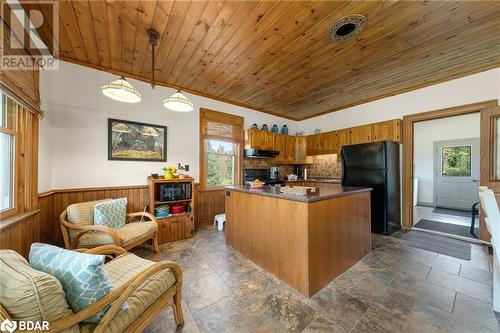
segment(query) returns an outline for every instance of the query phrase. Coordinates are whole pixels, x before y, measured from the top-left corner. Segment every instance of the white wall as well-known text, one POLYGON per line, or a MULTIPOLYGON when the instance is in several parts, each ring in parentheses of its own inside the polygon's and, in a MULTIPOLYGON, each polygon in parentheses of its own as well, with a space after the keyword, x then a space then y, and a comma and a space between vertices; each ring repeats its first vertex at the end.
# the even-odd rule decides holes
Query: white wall
POLYGON ((423 112, 500 98, 500 68, 491 70, 420 89, 349 108, 303 121, 299 123, 300 129, 309 134, 313 133, 316 128, 326 131, 344 128, 403 117, 405 115, 423 112))
POLYGON ((195 111, 187 114, 176 113, 163 108, 161 101, 173 93, 172 89, 157 86, 153 92, 149 84, 134 80, 129 81, 143 93, 143 102, 132 105, 113 101, 103 96, 100 91, 100 86, 118 77, 106 73, 61 61, 59 70, 42 72, 41 79, 42 109, 48 114, 41 124, 40 145, 40 170, 39 185, 40 191, 51 189, 81 187, 144 184, 148 174, 158 172, 166 163, 107 161, 107 117, 168 125, 168 164, 182 163, 191 165, 191 175, 198 177, 199 151, 198 143, 199 133, 199 106, 245 117, 245 126, 250 127, 252 123, 288 125, 292 134, 299 129, 309 134, 316 128, 326 131, 397 118, 410 114, 493 99, 500 99, 500 68, 357 106, 300 122, 295 122, 248 109, 193 95, 185 94, 195 103, 195 111))
POLYGON ((440 141, 471 138, 479 138, 480 134, 480 113, 469 114, 445 118, 419 122, 414 124, 414 155, 415 177, 419 179, 418 192, 418 202, 425 204, 434 204, 434 141, 440 141))
POLYGON ((186 94, 194 104, 195 111, 188 113, 178 113, 165 109, 162 104, 162 100, 176 91, 172 89, 157 86, 153 91, 148 83, 135 80, 128 81, 143 94, 143 102, 136 104, 128 104, 114 101, 102 95, 100 86, 118 78, 104 72, 60 61, 59 70, 41 72, 41 87, 42 109, 48 114, 43 121, 40 137, 40 175, 39 185, 40 191, 51 189, 145 184, 147 176, 152 173, 161 173, 161 168, 167 164, 177 166, 178 162, 190 165, 190 175, 199 178, 199 107, 206 108, 242 116, 245 118, 245 126, 250 127, 252 123, 282 126, 287 123, 291 134, 298 129, 296 122, 252 110, 194 95, 186 94), (107 161, 107 118, 115 118, 143 122, 168 126, 167 163, 155 162, 107 161))

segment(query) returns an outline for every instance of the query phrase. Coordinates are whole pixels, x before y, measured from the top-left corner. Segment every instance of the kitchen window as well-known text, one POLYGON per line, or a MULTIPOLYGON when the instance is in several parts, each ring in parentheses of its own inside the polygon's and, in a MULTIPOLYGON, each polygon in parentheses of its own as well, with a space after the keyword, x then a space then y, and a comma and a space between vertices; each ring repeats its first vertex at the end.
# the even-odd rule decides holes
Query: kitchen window
POLYGON ((242 150, 243 130, 243 118, 241 117, 209 110, 200 109, 200 145, 201 149, 200 160, 200 182, 203 189, 222 189, 222 186, 240 184, 241 180, 242 150))

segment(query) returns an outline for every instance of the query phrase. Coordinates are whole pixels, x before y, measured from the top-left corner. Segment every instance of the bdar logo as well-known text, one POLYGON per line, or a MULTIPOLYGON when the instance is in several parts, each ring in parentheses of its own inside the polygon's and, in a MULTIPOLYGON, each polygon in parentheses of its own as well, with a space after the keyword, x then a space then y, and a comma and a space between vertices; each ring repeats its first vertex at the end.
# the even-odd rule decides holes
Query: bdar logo
POLYGON ((13 322, 7 319, 0 324, 0 331, 7 331, 11 333, 15 331, 17 327, 17 323, 15 321, 13 322))

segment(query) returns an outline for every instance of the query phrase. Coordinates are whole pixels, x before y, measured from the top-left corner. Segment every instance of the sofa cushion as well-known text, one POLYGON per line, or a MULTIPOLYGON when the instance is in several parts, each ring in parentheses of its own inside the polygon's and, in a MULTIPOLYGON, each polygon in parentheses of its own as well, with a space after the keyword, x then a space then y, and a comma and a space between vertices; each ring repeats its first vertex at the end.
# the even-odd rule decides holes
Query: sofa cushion
MULTIPOLYGON (((63 249, 50 245, 38 243, 33 243, 29 255, 29 261, 33 268, 50 274, 57 278, 61 284, 69 304, 75 313, 89 306, 108 294, 112 289, 112 283, 104 266, 105 255, 98 255, 86 254, 63 249)), ((102 317, 109 307, 108 307, 84 321, 98 322, 102 317)))
MULTIPOLYGON (((67 221, 73 224, 80 225, 94 225, 94 206, 98 203, 109 201, 112 199, 103 199, 94 201, 77 203, 69 205, 66 209, 67 215, 67 221)), ((79 231, 69 230, 70 239, 74 239, 78 232, 79 231)))
POLYGON ((126 220, 126 216, 127 198, 120 198, 102 202, 96 203, 94 207, 94 224, 99 225, 103 225, 107 226, 111 228, 120 228, 125 225, 126 220))
MULTIPOLYGON (((105 331, 109 333, 114 333, 123 332, 128 326, 169 288, 176 282, 175 278, 173 274, 170 270, 161 270, 150 277, 127 299, 128 307, 128 311, 116 316, 105 331)), ((114 287, 115 288, 124 284, 136 276, 155 263, 151 261, 141 258, 131 253, 126 254, 118 257, 105 265, 107 271, 114 287)), ((85 332, 89 332, 93 330, 93 325, 85 325, 81 330, 85 332)))
MULTIPOLYGON (((39 321, 47 321, 51 322, 73 314, 66 300, 64 292, 60 282, 53 276, 44 272, 36 270, 29 266, 28 262, 19 254, 11 250, 0 250, 0 266, 1 270, 0 279, 0 303, 14 320, 39 321)), ((73 333, 79 332, 79 327, 76 325, 62 332, 73 333)))

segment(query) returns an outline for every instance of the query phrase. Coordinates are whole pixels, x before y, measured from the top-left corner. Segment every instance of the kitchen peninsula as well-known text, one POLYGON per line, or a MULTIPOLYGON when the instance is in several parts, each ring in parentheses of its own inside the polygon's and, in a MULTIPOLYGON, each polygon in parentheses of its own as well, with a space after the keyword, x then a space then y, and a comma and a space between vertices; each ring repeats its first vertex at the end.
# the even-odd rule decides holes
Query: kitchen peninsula
POLYGON ((320 290, 371 251, 370 188, 344 187, 336 184, 325 186, 319 185, 319 194, 311 196, 303 196, 295 194, 281 193, 278 187, 265 187, 261 189, 253 189, 248 186, 234 186, 226 187, 226 242, 236 250, 304 295, 310 297, 320 290))

